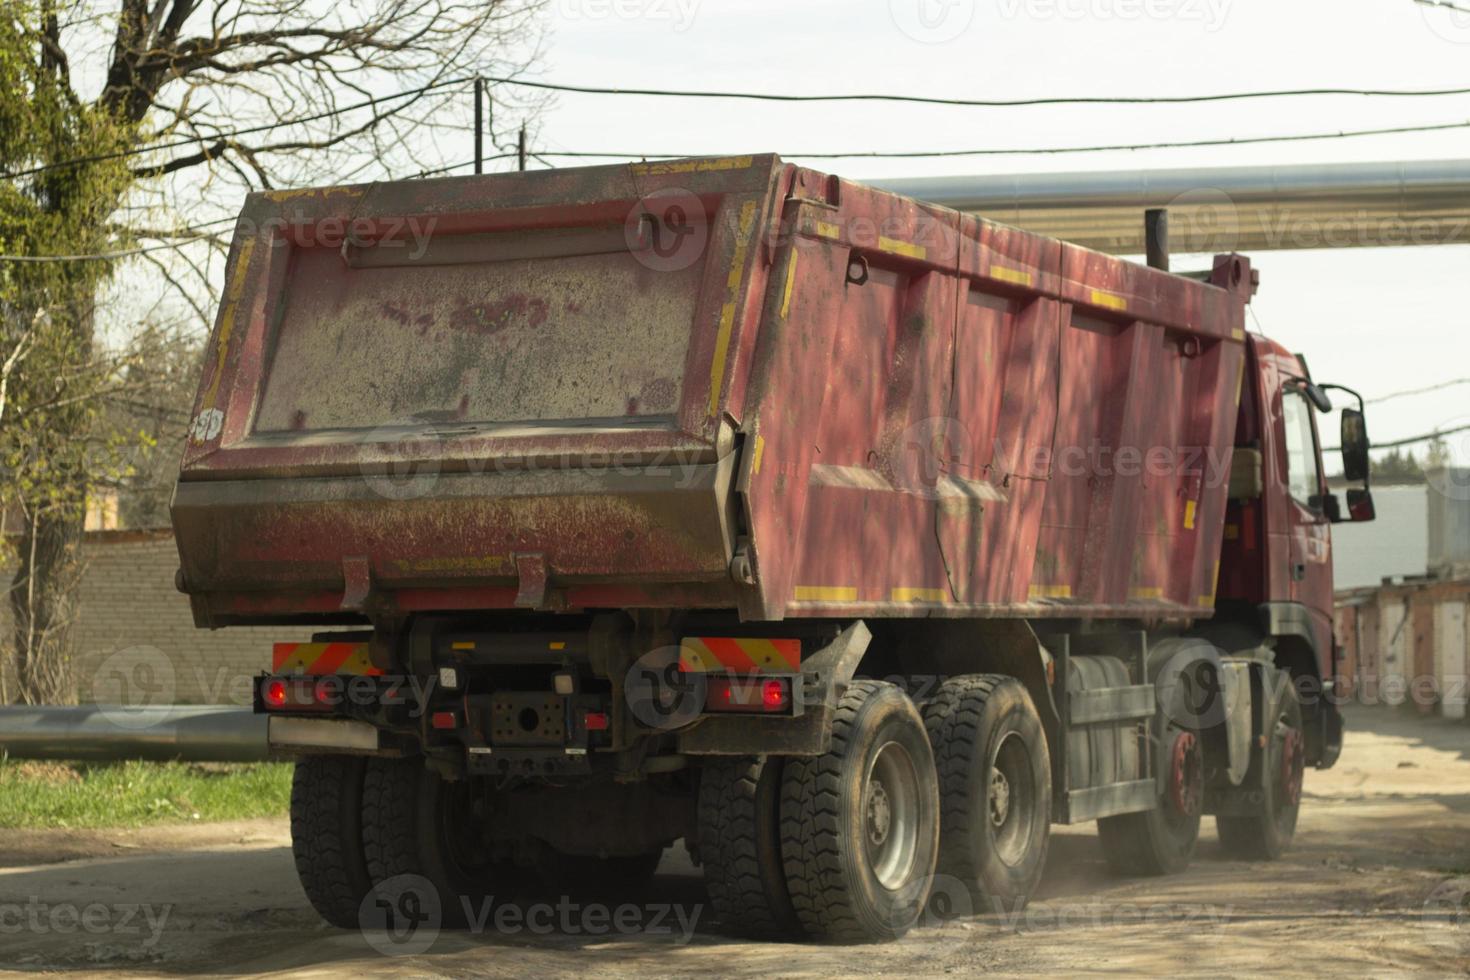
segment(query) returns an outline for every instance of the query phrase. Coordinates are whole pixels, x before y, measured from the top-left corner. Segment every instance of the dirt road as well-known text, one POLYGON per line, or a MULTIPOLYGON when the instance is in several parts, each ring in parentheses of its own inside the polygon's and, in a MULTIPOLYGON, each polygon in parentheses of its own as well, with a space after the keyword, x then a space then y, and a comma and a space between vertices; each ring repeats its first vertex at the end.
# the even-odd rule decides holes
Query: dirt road
POLYGON ((679 850, 669 852, 653 889, 621 909, 572 906, 492 912, 481 934, 440 933, 426 951, 414 951, 426 934, 396 945, 384 933, 367 937, 319 926, 296 881, 284 820, 126 832, 6 832, 0 839, 0 970, 70 975, 122 971, 138 976, 203 972, 218 975, 495 976, 788 976, 997 974, 1241 975, 1263 972, 1350 977, 1397 975, 1470 976, 1470 908, 1462 903, 1470 884, 1470 728, 1361 708, 1349 714, 1350 731, 1342 761, 1330 772, 1309 772, 1296 848, 1275 865, 1238 862, 1221 857, 1210 820, 1193 869, 1171 879, 1118 879, 1107 874, 1092 826, 1056 829, 1043 889, 1027 911, 938 923, 887 946, 849 948, 737 942, 707 913, 698 876, 679 850))

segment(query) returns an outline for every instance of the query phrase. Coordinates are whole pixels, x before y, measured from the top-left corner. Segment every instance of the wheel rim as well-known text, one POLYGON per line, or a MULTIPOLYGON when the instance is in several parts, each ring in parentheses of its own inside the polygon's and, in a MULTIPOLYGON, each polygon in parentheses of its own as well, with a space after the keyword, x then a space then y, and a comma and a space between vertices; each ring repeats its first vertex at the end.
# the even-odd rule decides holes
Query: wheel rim
POLYGON ((1169 793, 1172 817, 1181 822, 1190 820, 1200 812, 1203 793, 1203 769, 1199 741, 1192 732, 1181 732, 1175 739, 1171 751, 1169 793))
POLYGON ((1019 733, 1011 732, 1004 737, 997 748, 986 783, 987 795, 985 811, 995 843, 995 853, 1008 866, 1018 866, 1026 859, 1030 846, 1031 829, 1035 819, 1037 797, 1032 781, 1032 762, 1029 749, 1019 733))
POLYGON ((918 847, 919 790, 915 766, 907 750, 898 742, 887 742, 874 755, 864 782, 862 804, 862 829, 866 858, 875 878, 886 890, 897 891, 908 881, 914 869, 918 847))
POLYGON ((1281 744, 1281 758, 1280 771, 1282 800, 1285 806, 1294 807, 1300 803, 1304 774, 1304 752, 1303 737, 1300 730, 1291 726, 1288 719, 1284 717, 1278 721, 1278 732, 1281 744))

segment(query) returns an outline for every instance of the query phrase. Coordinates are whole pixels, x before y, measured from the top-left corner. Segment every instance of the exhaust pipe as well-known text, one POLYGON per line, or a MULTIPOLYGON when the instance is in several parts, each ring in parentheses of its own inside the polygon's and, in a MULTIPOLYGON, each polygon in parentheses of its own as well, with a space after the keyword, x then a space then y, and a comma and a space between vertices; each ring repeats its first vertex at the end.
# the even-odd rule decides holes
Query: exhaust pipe
POLYGON ((103 761, 137 760, 166 761, 256 762, 268 760, 267 718, 240 707, 167 705, 133 707, 100 705, 83 706, 0 707, 0 752, 12 758, 35 760, 103 761))

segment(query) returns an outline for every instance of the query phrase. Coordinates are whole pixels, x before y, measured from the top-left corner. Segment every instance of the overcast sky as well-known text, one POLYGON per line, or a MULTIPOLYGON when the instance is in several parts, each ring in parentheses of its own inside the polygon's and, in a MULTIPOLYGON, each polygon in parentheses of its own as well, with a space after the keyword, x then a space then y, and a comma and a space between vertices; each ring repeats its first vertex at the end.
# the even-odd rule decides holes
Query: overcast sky
MULTIPOLYGON (((549 0, 550 34, 542 79, 576 84, 811 93, 881 92, 979 98, 1184 94, 1301 87, 1433 88, 1470 86, 1470 17, 1404 0, 711 0, 549 0)), ((783 104, 561 94, 540 119, 532 148, 693 154, 774 151, 799 162, 804 152, 1058 146, 1315 132, 1470 121, 1470 96, 1418 99, 1328 97, 1185 106, 998 108, 930 108, 893 104, 783 104)), ((1464 300, 1470 245, 1415 248, 1266 253, 1256 258, 1263 284, 1254 311, 1265 332, 1309 355, 1315 377, 1355 386, 1370 396, 1470 375, 1470 309, 1464 300)), ((1359 161, 1470 158, 1470 130, 1234 148, 963 159, 809 161, 810 165, 853 178, 1359 161)), ((1391 402, 1370 411, 1371 434, 1380 442, 1470 419, 1470 385, 1446 392, 1391 402)), ((1470 440, 1456 454, 1470 462, 1470 440)))

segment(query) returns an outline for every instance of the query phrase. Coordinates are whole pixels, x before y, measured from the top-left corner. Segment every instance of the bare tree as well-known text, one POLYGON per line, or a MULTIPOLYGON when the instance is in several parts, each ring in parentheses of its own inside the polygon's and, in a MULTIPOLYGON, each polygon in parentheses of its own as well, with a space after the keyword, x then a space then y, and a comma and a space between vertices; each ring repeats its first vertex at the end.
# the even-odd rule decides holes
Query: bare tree
MULTIPOLYGON (((539 58, 535 0, 8 0, 0 11, 0 257, 0 305, 0 458, 5 468, 4 510, 16 525, 10 598, 16 683, 24 700, 65 700, 75 696, 66 669, 87 491, 100 478, 92 440, 103 414, 99 396, 127 388, 116 358, 108 354, 109 309, 98 303, 118 262, 132 258, 199 321, 208 318, 226 221, 245 189, 402 176, 443 164, 434 128, 448 117, 466 118, 471 77, 514 77, 539 58)), ((537 108, 500 95, 497 105, 525 114, 537 108)))

